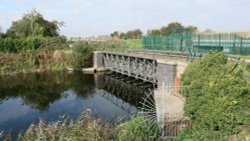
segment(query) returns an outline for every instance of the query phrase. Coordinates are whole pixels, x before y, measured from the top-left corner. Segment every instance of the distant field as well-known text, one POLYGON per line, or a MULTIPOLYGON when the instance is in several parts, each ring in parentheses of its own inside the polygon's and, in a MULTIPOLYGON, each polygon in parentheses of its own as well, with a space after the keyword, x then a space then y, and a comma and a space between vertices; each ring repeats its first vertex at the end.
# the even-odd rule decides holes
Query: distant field
POLYGON ((125 44, 129 46, 129 47, 136 48, 142 48, 142 40, 140 39, 127 39, 129 40, 124 40, 125 44))

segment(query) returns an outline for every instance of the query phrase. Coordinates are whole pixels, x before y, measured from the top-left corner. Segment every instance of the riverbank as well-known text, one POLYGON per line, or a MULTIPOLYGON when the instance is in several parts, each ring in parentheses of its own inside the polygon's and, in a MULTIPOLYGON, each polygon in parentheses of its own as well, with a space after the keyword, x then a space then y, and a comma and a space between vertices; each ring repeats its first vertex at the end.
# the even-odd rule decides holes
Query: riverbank
MULTIPOLYGON (((159 133, 159 128, 155 125, 148 125, 146 119, 136 117, 126 122, 123 122, 117 125, 111 125, 110 123, 106 122, 94 117, 93 116, 90 109, 86 109, 80 116, 76 121, 72 122, 69 117, 63 116, 57 121, 52 123, 48 123, 42 119, 40 120, 39 124, 35 125, 36 124, 31 124, 29 128, 25 132, 18 135, 18 141, 37 140, 43 140, 56 141, 69 140, 73 141, 88 140, 104 140, 102 141, 110 140, 129 141, 127 140, 145 141, 161 140, 159 133)), ((11 132, 9 132, 4 138, 6 140, 17 140, 13 138, 11 132)), ((0 133, 0 139, 3 139, 3 133, 0 133)))
POLYGON ((3 75, 11 75, 19 73, 24 73, 43 72, 48 70, 57 71, 62 70, 66 70, 68 64, 67 63, 67 53, 64 51, 47 52, 39 51, 31 51, 27 52, 22 52, 14 54, 4 54, 0 55, 0 63, 1 67, 0 68, 0 74, 3 75))
MULTIPOLYGON (((54 71, 58 71, 67 70, 71 71, 75 70, 80 71, 84 68, 88 68, 92 67, 92 55, 93 51, 101 51, 105 50, 118 51, 126 51, 135 47, 129 47, 124 41, 120 40, 106 40, 108 41, 97 42, 93 42, 79 41, 71 43, 71 42, 65 43, 70 45, 70 47, 62 48, 64 49, 53 48, 53 46, 49 46, 45 48, 41 48, 33 50, 21 50, 14 53, 10 53, 6 52, 4 53, 0 53, 0 75, 11 75, 19 73, 30 73, 35 72, 54 71)), ((84 71, 88 71, 90 70, 82 70, 84 71)))

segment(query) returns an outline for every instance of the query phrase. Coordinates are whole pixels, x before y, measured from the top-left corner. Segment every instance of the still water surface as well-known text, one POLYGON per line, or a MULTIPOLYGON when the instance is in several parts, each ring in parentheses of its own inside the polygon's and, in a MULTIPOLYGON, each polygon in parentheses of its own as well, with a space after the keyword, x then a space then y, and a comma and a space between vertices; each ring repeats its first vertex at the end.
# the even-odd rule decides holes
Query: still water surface
POLYGON ((40 118, 46 119, 49 123, 58 120, 59 117, 63 115, 67 115, 74 120, 82 113, 84 109, 89 108, 95 116, 104 120, 115 121, 119 117, 127 118, 139 111, 138 107, 140 107, 140 102, 145 95, 148 89, 152 89, 152 85, 146 85, 149 87, 140 87, 141 83, 137 81, 124 77, 115 74, 107 75, 88 74, 60 72, 59 73, 45 72, 46 73, 21 74, 14 76, 0 76, 0 131, 5 131, 5 133, 11 130, 15 138, 19 132, 23 132, 28 128, 31 123, 37 124, 40 118))

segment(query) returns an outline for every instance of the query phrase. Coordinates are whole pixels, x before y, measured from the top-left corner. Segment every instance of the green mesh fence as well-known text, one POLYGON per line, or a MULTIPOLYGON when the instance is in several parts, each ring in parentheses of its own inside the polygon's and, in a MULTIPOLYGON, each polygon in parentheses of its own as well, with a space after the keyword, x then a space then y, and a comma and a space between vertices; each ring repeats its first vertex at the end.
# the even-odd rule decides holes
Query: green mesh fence
POLYGON ((248 55, 250 55, 250 38, 237 35, 237 34, 228 33, 226 34, 174 34, 167 36, 144 36, 142 41, 143 43, 143 49, 162 50, 180 52, 184 52, 192 50, 196 50, 198 52, 217 51, 221 51, 225 52, 229 54, 248 55))

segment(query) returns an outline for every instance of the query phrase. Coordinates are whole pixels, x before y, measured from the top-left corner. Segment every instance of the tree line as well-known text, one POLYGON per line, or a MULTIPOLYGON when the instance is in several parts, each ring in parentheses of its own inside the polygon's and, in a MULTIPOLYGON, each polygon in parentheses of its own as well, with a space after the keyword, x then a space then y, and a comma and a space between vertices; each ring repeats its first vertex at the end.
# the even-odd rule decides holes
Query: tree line
POLYGON ((134 29, 136 30, 131 30, 127 32, 121 32, 115 31, 109 35, 112 37, 122 39, 141 39, 143 32, 139 29, 134 29))
MULTIPOLYGON (((158 29, 153 29, 147 30, 146 35, 149 36, 167 36, 174 33, 180 34, 178 33, 193 33, 198 32, 198 28, 195 26, 190 25, 185 27, 181 23, 177 22, 174 22, 170 23, 166 26, 164 26, 158 29)), ((134 29, 136 30, 131 30, 127 32, 121 32, 115 31, 109 35, 112 37, 118 38, 121 39, 141 39, 143 32, 139 29, 134 29)))
POLYGON ((147 35, 150 36, 169 36, 167 35, 178 33, 176 34, 187 33, 193 33, 198 32, 198 28, 195 26, 190 25, 185 27, 181 23, 177 22, 172 22, 174 23, 170 23, 166 26, 164 26, 159 29, 152 29, 147 31, 147 35))

